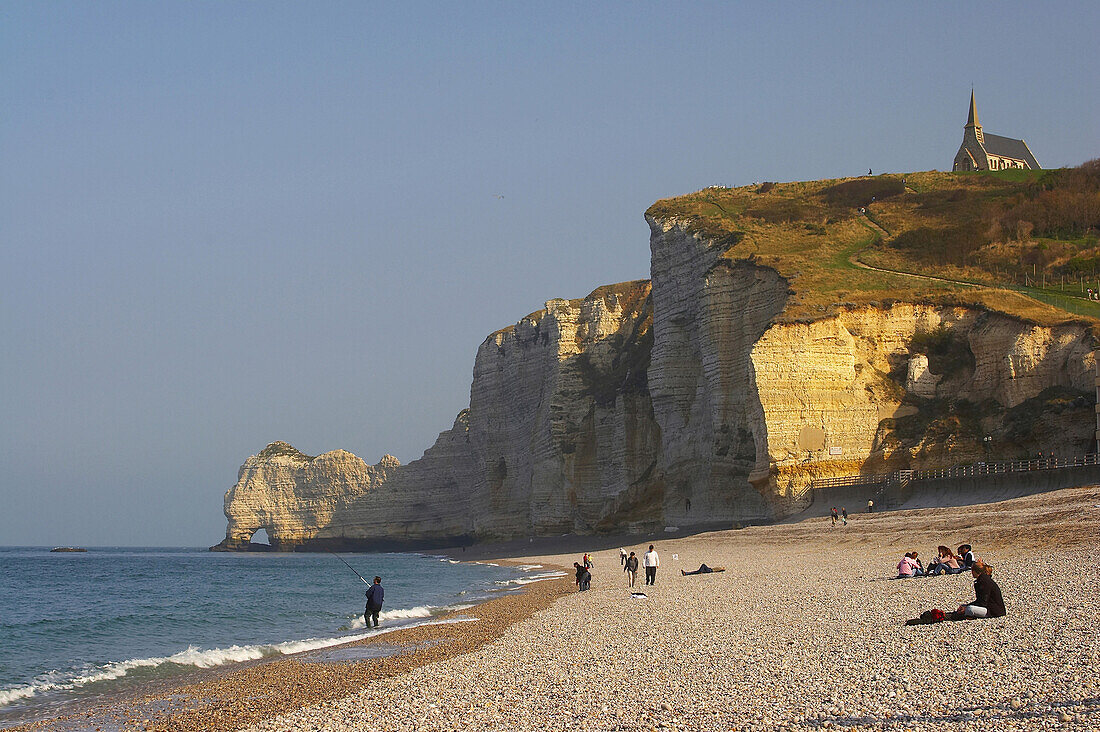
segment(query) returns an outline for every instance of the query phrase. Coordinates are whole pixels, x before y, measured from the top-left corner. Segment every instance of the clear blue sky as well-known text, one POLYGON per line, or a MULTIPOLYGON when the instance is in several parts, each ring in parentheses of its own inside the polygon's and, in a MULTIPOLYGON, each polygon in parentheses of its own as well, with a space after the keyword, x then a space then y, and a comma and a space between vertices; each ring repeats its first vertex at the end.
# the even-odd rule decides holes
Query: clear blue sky
POLYGON ((558 297, 581 297, 601 284, 648 277, 648 231, 641 214, 654 200, 707 186, 949 168, 962 134, 972 83, 987 131, 1026 139, 1044 167, 1069 166, 1100 155, 1100 3, 507 3, 5 2, 0 13, 0 544, 208 545, 223 536, 222 497, 245 458, 280 438, 311 454, 344 447, 372 462, 388 451, 406 462, 418 457, 467 404, 473 358, 482 338, 558 297))

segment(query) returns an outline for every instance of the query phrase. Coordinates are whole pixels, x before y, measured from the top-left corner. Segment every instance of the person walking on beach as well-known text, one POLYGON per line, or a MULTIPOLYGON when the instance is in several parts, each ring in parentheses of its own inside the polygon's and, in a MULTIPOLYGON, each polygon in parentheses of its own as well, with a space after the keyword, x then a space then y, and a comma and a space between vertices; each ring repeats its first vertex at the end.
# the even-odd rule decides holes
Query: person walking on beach
POLYGON ((621 565, 625 567, 626 562, 627 558, 627 554, 624 548, 620 548, 619 551, 620 557, 620 561, 621 565))
POLYGON ((635 585, 639 562, 638 558, 633 550, 625 560, 624 565, 624 570, 628 577, 629 587, 634 589, 635 585))
POLYGON ((653 546, 655 545, 650 545, 648 550, 643 557, 643 564, 645 568, 646 576, 645 585, 655 585, 655 580, 657 569, 659 566, 659 557, 653 546))
POLYGON ((831 507, 831 516, 832 526, 836 525, 839 517, 838 512, 836 507, 831 507))
POLYGON ((848 522, 848 515, 846 509, 846 507, 842 507, 841 511, 843 524, 844 525, 846 526, 848 522))
POLYGON ((364 616, 366 626, 370 627, 372 619, 375 629, 379 624, 379 614, 383 605, 384 595, 384 590, 381 584, 381 576, 375 576, 372 584, 366 592, 366 604, 364 616))
POLYGON ((590 569, 593 565, 590 555, 586 552, 583 556, 582 561, 583 565, 586 569, 590 569))
POLYGON ((867 503, 867 512, 872 514, 874 505, 873 499, 869 499, 867 503))

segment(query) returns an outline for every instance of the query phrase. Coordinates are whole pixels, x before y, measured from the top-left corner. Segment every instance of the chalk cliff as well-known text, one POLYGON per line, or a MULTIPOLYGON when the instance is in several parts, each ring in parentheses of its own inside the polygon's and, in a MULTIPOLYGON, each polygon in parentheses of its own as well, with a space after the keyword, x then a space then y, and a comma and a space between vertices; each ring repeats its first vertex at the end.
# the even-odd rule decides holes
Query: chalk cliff
POLYGON ((746 256, 733 256, 734 240, 704 236, 676 218, 651 217, 651 280, 601 287, 582 300, 558 300, 487 338, 476 352, 469 407, 420 459, 402 467, 389 455, 373 466, 340 449, 311 459, 283 443, 274 443, 246 461, 224 500, 228 526, 222 549, 243 549, 257 529, 265 528, 275 548, 398 547, 534 535, 717 526, 774 520, 806 505, 805 485, 815 476, 938 465, 968 459, 1012 457, 1038 449, 1084 450, 1093 438, 1093 338, 1087 324, 1038 325, 986 309, 930 302, 901 302, 839 306, 812 318, 787 316, 792 285, 778 270, 746 256))

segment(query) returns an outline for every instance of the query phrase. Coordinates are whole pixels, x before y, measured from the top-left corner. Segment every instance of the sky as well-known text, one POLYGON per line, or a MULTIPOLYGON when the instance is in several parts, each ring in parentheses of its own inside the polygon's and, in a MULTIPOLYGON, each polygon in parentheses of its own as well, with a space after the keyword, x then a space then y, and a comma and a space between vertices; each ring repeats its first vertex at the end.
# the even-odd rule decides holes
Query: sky
POLYGON ((974 87, 985 130, 1026 140, 1044 168, 1072 165, 1100 156, 1100 2, 807 3, 25 2, 0 2, 0 545, 211 545, 224 537, 223 497, 245 459, 281 439, 312 455, 342 447, 373 463, 388 452, 406 463, 419 457, 467 405, 475 350, 488 334, 540 309, 548 298, 581 298, 599 285, 649 277, 647 207, 657 200, 704 187, 951 168, 974 87))

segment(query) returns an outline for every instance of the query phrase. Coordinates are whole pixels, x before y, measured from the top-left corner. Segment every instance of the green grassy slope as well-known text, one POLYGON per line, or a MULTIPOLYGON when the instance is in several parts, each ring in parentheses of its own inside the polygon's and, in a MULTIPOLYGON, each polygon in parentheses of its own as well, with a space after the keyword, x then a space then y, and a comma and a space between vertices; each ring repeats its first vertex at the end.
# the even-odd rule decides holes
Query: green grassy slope
POLYGON ((660 219, 676 218, 691 230, 731 244, 724 257, 753 260, 779 270, 795 291, 783 316, 787 320, 813 319, 840 307, 902 300, 984 307, 1042 325, 1077 320, 1100 326, 1100 302, 1088 300, 1085 289, 1100 290, 1100 160, 1076 168, 1046 171, 1007 171, 991 173, 950 173, 930 172, 731 188, 713 188, 655 203, 646 213, 660 219))

